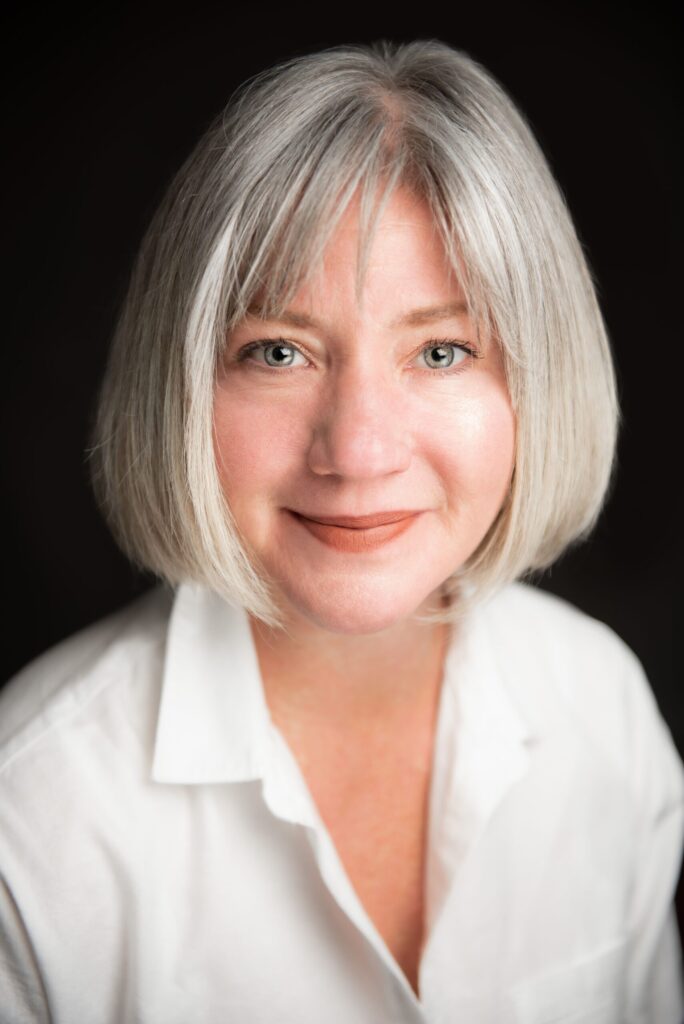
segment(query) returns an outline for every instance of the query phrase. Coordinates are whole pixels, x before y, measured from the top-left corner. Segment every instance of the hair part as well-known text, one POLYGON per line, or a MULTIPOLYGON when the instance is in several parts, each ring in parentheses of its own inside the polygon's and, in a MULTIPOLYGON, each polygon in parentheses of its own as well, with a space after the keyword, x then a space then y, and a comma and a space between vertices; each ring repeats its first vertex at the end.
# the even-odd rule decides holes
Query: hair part
POLYGON ((360 230, 356 288, 361 292, 375 229, 393 189, 407 186, 428 204, 449 260, 461 284, 475 322, 501 346, 516 423, 516 458, 510 494, 477 550, 445 585, 450 605, 429 621, 454 620, 466 607, 507 582, 551 564, 571 544, 587 536, 597 520, 611 480, 619 415, 610 349, 588 266, 560 191, 528 125, 493 77, 471 58, 436 40, 397 44, 382 41, 371 46, 341 46, 290 60, 254 77, 237 92, 178 173, 145 235, 114 336, 98 404, 90 452, 94 493, 114 535, 129 559, 174 585, 188 579, 202 582, 272 627, 283 625, 270 580, 240 533, 221 490, 213 443, 213 399, 216 369, 227 333, 257 301, 267 317, 282 310, 321 261, 327 243, 353 197, 359 195, 360 230))

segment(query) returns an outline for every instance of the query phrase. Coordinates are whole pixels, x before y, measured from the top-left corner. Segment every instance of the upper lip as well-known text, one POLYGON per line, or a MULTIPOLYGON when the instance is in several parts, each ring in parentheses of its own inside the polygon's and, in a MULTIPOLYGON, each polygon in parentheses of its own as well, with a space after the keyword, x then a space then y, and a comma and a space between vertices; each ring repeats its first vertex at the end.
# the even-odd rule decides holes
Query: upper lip
POLYGON ((305 514, 297 511, 295 514, 319 523, 357 529, 375 527, 399 521, 406 518, 417 515, 422 510, 393 510, 358 516, 339 515, 327 516, 316 514, 305 514))

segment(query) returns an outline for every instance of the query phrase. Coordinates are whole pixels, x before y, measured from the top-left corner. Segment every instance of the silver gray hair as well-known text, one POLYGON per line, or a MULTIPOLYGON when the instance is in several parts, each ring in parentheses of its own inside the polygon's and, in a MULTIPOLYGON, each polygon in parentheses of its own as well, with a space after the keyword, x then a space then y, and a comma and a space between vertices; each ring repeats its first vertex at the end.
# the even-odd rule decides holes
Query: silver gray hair
POLYGON ((460 614, 464 594, 472 602, 519 576, 548 566, 572 543, 586 536, 595 524, 611 480, 619 415, 610 349, 588 266, 560 190, 527 123, 493 77, 466 54, 433 40, 408 43, 341 46, 290 60, 255 76, 234 95, 175 178, 143 240, 116 330, 101 390, 90 452, 94 492, 111 530, 129 558, 173 585, 188 579, 202 582, 272 627, 283 623, 270 580, 239 533, 219 483, 213 438, 213 398, 217 362, 228 331, 258 298, 266 316, 282 310, 320 260, 327 241, 357 189, 361 197, 358 284, 360 289, 375 228, 385 202, 397 184, 410 187, 427 202, 477 323, 501 345, 516 425, 515 469, 509 494, 480 546, 444 587, 451 600, 435 619, 452 620, 460 614))

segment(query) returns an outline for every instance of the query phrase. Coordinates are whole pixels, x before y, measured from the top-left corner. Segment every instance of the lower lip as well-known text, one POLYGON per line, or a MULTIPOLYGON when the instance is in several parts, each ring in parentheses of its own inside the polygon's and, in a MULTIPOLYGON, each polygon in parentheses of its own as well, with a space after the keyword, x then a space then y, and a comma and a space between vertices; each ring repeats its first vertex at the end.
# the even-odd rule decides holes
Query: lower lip
POLYGON ((298 515, 294 513, 289 514, 316 538, 328 546, 340 551, 356 553, 364 553, 375 549, 399 536, 408 530, 418 517, 418 513, 398 521, 375 527, 357 529, 323 524, 298 515))

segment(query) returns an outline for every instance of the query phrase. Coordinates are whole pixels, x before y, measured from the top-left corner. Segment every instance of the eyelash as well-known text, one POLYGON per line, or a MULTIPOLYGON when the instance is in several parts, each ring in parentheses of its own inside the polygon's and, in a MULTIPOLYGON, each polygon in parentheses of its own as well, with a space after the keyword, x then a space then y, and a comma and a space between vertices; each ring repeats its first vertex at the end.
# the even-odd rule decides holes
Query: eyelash
MULTIPOLYGON (((263 350, 270 347, 281 346, 293 349, 301 355, 305 355, 297 345, 283 338, 270 339, 252 342, 243 347, 237 354, 236 359, 238 363, 244 362, 251 353, 258 350, 263 350)), ((431 339, 420 349, 421 354, 427 350, 442 347, 451 347, 462 351, 469 357, 475 359, 480 358, 480 354, 466 343, 449 339, 431 339)), ((454 366, 444 369, 426 367, 426 370, 440 376, 452 375, 464 369, 468 359, 464 359, 454 366)), ((261 368, 279 373, 288 370, 298 369, 296 367, 284 366, 280 368, 274 367, 267 364, 259 364, 261 368)))

